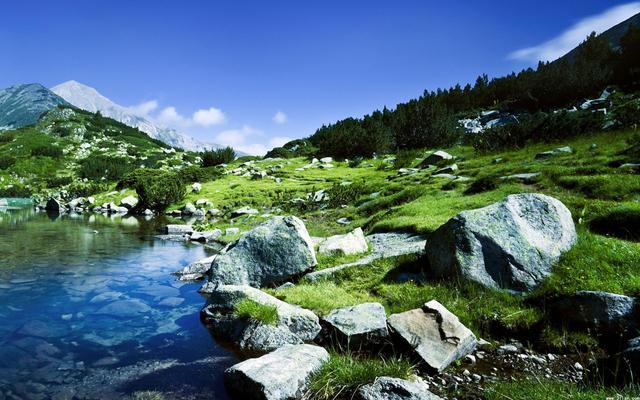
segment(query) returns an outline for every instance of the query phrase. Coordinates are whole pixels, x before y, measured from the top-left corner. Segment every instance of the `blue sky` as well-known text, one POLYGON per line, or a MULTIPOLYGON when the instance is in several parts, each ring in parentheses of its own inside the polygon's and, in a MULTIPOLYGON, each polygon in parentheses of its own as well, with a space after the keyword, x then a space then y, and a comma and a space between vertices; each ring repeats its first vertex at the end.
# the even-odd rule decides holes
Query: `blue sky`
POLYGON ((485 2, 471 1, 275 1, 235 2, 203 1, 83 1, 6 2, 2 6, 0 33, 0 88, 18 83, 37 82, 49 87, 71 79, 87 84, 119 104, 132 107, 151 118, 205 140, 230 144, 251 153, 260 153, 286 140, 310 135, 320 126, 348 116, 358 116, 418 96, 425 90, 473 81, 481 73, 497 76, 535 64, 538 58, 553 58, 584 38, 590 30, 600 31, 640 11, 640 2, 590 1, 485 2))

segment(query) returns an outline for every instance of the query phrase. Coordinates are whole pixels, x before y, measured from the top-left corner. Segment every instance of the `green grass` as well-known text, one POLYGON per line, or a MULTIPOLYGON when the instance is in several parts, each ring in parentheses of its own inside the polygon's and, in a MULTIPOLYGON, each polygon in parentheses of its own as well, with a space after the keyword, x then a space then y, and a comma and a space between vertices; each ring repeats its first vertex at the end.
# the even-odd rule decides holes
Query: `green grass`
POLYGON ((331 352, 329 361, 317 372, 312 377, 309 384, 309 397, 320 400, 339 399, 349 399, 354 392, 360 387, 373 382, 376 377, 383 376, 406 379, 415 373, 415 368, 409 361, 399 358, 386 359, 380 358, 370 358, 360 357, 351 353, 343 353, 331 352))
POLYGON ((619 399, 636 399, 640 392, 640 386, 632 386, 622 389, 600 387, 596 388, 584 386, 578 384, 541 379, 534 377, 534 379, 514 382, 494 384, 485 391, 487 400, 546 400, 550 399, 567 400, 592 400, 619 399))
POLYGON ((359 291, 349 290, 334 283, 329 281, 321 281, 311 284, 306 284, 302 283, 289 288, 276 291, 270 291, 271 294, 289 303, 296 304, 313 311, 320 315, 325 315, 334 309, 358 304, 370 301, 374 301, 374 298, 364 291, 359 291))
POLYGON ((274 306, 260 304, 250 299, 243 299, 235 305, 234 310, 235 315, 239 317, 248 319, 268 325, 276 325, 278 321, 278 315, 277 308, 274 306))

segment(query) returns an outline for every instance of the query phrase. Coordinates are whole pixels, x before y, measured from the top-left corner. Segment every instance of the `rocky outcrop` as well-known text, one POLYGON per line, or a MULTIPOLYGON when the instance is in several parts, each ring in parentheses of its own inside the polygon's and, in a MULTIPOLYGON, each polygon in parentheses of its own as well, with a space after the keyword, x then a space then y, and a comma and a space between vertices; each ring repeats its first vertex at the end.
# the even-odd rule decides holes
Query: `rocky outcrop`
POLYGON ((388 336, 387 321, 385 310, 383 306, 379 303, 364 303, 359 305, 335 309, 322 320, 323 324, 326 328, 328 335, 338 343, 345 344, 352 349, 361 346, 377 345, 388 336))
POLYGON ((317 264, 315 253, 312 241, 303 222, 294 216, 274 217, 246 233, 237 241, 228 247, 213 260, 210 273, 210 281, 214 283, 237 285, 244 284, 259 287, 279 284, 303 273, 317 264))
POLYGON ((256 215, 260 212, 257 210, 250 207, 246 206, 235 210, 231 212, 230 217, 230 218, 234 218, 245 215, 256 215))
POLYGON ((221 285, 217 286, 211 283, 207 283, 199 291, 207 296, 207 304, 203 310, 203 318, 208 322, 215 323, 219 320, 233 314, 235 305, 242 300, 247 299, 253 300, 258 304, 275 307, 278 315, 277 326, 284 326, 303 341, 310 341, 315 339, 321 329, 318 318, 312 311, 286 303, 258 289, 245 285, 221 285))
POLYGON ((288 345, 261 357, 247 360, 231 367, 226 370, 224 376, 225 386, 234 398, 243 399, 286 400, 302 398, 307 389, 307 385, 311 375, 321 368, 323 364, 329 360, 329 355, 325 349, 317 346, 302 344, 300 345, 288 345))
POLYGON ((561 299, 551 304, 550 311, 553 320, 558 321, 570 328, 580 330, 587 330, 593 333, 611 335, 617 338, 624 335, 638 325, 640 311, 637 306, 635 299, 631 297, 612 293, 595 291, 579 291, 572 295, 561 299))
POLYGON ((361 387, 357 392, 357 398, 360 400, 441 400, 441 398, 429 391, 429 386, 423 382, 413 382, 397 378, 385 377, 378 377, 373 383, 361 387))
POLYGON ((552 267, 562 253, 568 251, 576 241, 575 227, 569 210, 558 200, 542 194, 518 194, 509 196, 504 200, 483 208, 462 212, 432 233, 427 236, 426 255, 429 261, 431 272, 437 277, 461 276, 491 288, 503 288, 519 291, 528 291, 540 284, 552 271, 552 267))
POLYGON ((352 255, 367 252, 368 246, 363 232, 361 228, 357 228, 353 231, 343 235, 337 235, 329 237, 320 243, 319 248, 319 254, 326 255, 352 255))
POLYGON ((404 347, 408 349, 423 362, 429 371, 438 373, 443 371, 446 367, 456 360, 474 351, 477 341, 473 333, 460 322, 457 317, 436 301, 433 300, 425 304, 422 308, 391 315, 388 320, 389 326, 397 341, 404 347))
POLYGON ((566 147, 560 147, 552 150, 539 153, 535 155, 535 159, 545 159, 560 155, 567 154, 571 154, 573 153, 573 149, 568 146, 564 146, 566 147))

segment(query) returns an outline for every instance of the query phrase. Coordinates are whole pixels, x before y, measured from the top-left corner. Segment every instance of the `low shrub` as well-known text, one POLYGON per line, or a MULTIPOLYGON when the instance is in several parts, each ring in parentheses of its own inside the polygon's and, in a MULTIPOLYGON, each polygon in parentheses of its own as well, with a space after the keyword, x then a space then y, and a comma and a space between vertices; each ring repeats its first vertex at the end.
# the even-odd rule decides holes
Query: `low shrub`
POLYGON ((109 181, 114 181, 120 179, 133 169, 131 162, 128 159, 108 156, 95 156, 84 159, 80 164, 80 177, 92 180, 100 180, 104 178, 109 181))
POLYGON ((0 156, 0 170, 5 170, 9 168, 15 164, 17 160, 13 157, 9 156, 0 156))
POLYGON ((15 135, 12 133, 3 133, 5 134, 0 134, 0 144, 8 143, 11 142, 15 139, 15 135))
POLYGON ((53 176, 55 177, 50 177, 46 179, 46 182, 47 188, 58 188, 69 184, 73 182, 73 177, 69 176, 53 176))
POLYGON ((32 192, 29 188, 19 185, 11 185, 7 187, 0 188, 0 198, 27 198, 32 196, 32 192))
POLYGON ((60 158, 63 154, 63 150, 59 146, 51 145, 41 145, 36 147, 31 150, 31 156, 42 156, 54 158, 60 158))
POLYGON ((69 194, 72 198, 82 197, 86 197, 94 195, 98 193, 108 191, 109 189, 109 184, 105 183, 95 182, 90 181, 88 182, 79 182, 70 184, 66 189, 69 194))
POLYGON ((176 173, 164 171, 155 170, 154 173, 145 173, 145 179, 138 179, 135 184, 134 188, 136 191, 140 200, 140 208, 148 208, 157 212, 162 212, 170 205, 183 200, 186 194, 186 190, 184 182, 176 173))
POLYGON ((259 322, 268 325, 276 325, 278 321, 278 317, 277 308, 274 306, 260 304, 250 299, 243 299, 235 305, 234 310, 235 315, 241 318, 244 318, 259 322))
POLYGON ((179 173, 185 183, 202 182, 206 182, 214 180, 218 178, 222 175, 222 171, 218 168, 214 167, 209 167, 192 166, 182 169, 179 173))
POLYGON ((396 159, 393 166, 397 169, 411 167, 415 162, 417 157, 423 156, 423 152, 420 150, 399 150, 396 155, 396 159))
POLYGON ((220 149, 210 150, 203 152, 201 157, 202 159, 201 167, 207 167, 216 166, 222 164, 227 164, 235 160, 236 154, 232 147, 226 147, 220 149))
POLYGON ((465 190, 464 194, 469 195, 486 192, 496 189, 500 183, 500 179, 495 176, 485 176, 477 179, 473 181, 469 187, 465 190))

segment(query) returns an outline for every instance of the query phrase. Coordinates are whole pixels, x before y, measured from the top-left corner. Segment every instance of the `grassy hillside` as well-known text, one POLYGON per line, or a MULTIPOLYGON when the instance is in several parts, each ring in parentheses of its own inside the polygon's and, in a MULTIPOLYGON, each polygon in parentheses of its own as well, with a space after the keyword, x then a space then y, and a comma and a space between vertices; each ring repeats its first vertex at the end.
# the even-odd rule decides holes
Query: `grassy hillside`
POLYGON ((177 169, 195 162, 195 156, 179 152, 135 129, 108 118, 95 114, 64 106, 59 106, 44 114, 36 124, 16 130, 0 133, 0 197, 26 197, 33 194, 62 189, 69 191, 72 196, 88 195, 106 190, 128 172, 141 167, 152 168, 177 169))

